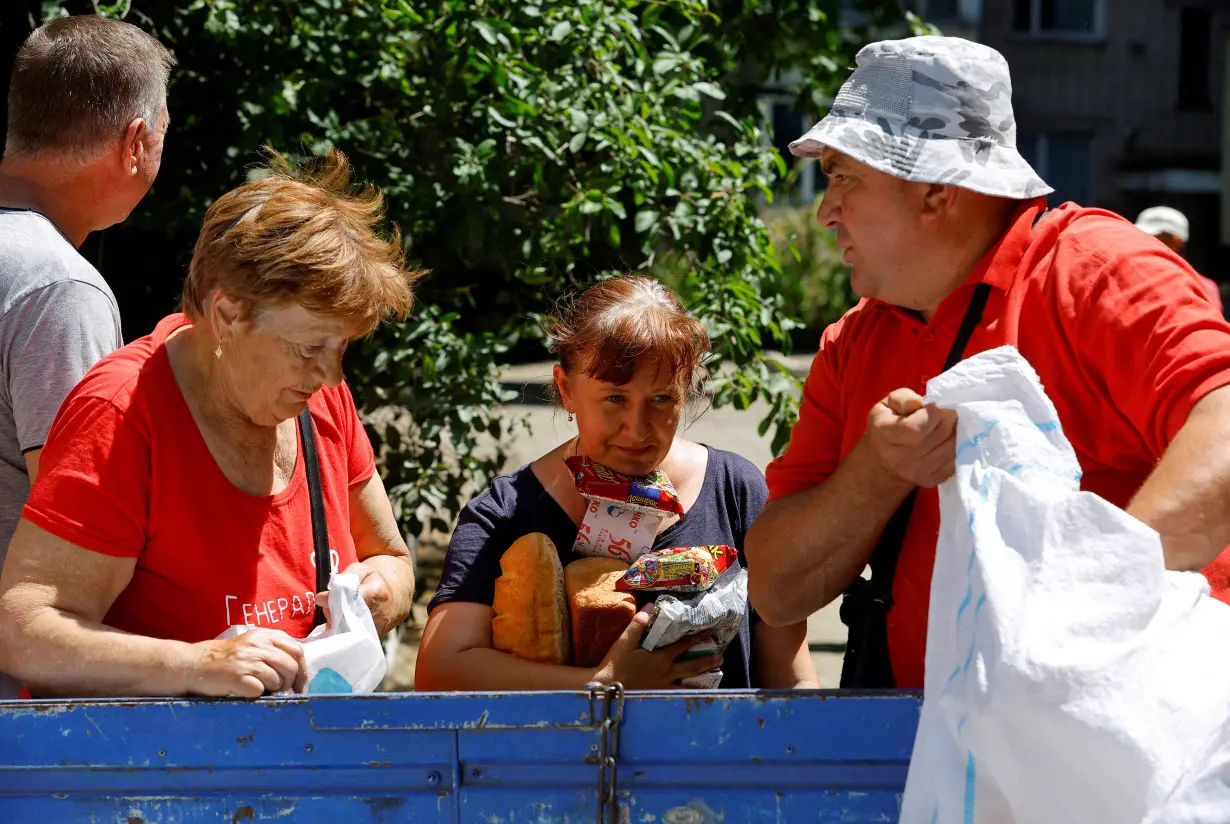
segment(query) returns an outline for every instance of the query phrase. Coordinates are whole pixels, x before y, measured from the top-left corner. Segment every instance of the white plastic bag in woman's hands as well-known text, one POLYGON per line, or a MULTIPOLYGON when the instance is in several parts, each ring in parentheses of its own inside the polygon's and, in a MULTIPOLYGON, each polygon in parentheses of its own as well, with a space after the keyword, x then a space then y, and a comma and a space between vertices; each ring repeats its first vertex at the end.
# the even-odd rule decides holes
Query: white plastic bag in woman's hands
POLYGON ((334 573, 330 579, 328 594, 328 624, 315 628, 303 642, 304 655, 307 665, 307 692, 311 694, 332 693, 363 693, 372 691, 382 682, 387 670, 387 658, 369 609, 360 592, 360 579, 356 574, 334 573))
POLYGON ((1204 824, 1229 821, 1230 656, 1218 652, 1230 637, 1230 607, 1210 598, 1203 575, 1165 571, 1160 539, 1154 531, 1096 495, 1079 491, 1080 466, 1032 367, 1013 349, 1004 347, 968 359, 929 383, 927 401, 958 410, 956 475, 939 487, 941 525, 931 590, 926 659, 925 696, 900 819, 902 823, 963 822, 970 824, 1125 824, 1129 822, 1204 824))

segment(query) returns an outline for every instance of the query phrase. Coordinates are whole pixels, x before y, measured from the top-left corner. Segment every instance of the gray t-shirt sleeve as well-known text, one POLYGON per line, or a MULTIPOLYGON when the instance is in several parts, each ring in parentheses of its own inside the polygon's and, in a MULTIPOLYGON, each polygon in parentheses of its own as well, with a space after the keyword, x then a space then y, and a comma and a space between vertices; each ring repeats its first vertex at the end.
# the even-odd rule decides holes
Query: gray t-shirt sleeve
POLYGON ((23 453, 42 447, 58 409, 69 392, 97 361, 122 345, 118 314, 112 297, 93 285, 76 280, 65 280, 50 284, 31 293, 10 309, 4 320, 6 359, 5 389, 10 399, 19 447, 23 453))

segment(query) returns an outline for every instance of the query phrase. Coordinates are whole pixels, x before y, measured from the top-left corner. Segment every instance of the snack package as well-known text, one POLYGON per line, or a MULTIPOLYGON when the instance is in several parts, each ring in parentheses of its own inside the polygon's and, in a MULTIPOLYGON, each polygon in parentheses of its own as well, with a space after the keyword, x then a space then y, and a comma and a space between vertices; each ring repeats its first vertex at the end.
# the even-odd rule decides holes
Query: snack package
POLYGON ((711 639, 707 639, 694 644, 677 659, 680 661, 692 660, 698 658, 716 655, 721 652, 716 642, 711 639))
POLYGON ((597 499, 591 499, 573 547, 575 552, 583 556, 611 557, 628 564, 652 550, 663 516, 645 513, 597 499))
POLYGON ((611 557, 630 563, 651 550, 662 520, 668 514, 682 515, 682 508, 671 482, 660 469, 645 478, 633 479, 613 471, 587 457, 581 456, 566 459, 579 492, 588 499, 588 507, 574 544, 574 551, 584 556, 611 557))
POLYGON ((680 547, 649 552, 634 561, 627 572, 615 584, 616 591, 700 592, 709 589, 721 573, 731 565, 736 555, 736 551, 724 544, 698 547, 680 547))
MULTIPOLYGON (((687 636, 706 631, 711 632, 711 640, 694 645, 680 658, 691 658, 723 652, 739 632, 747 607, 747 571, 741 568, 725 570, 711 589, 689 599, 682 599, 670 594, 660 595, 653 606, 653 616, 642 643, 642 649, 653 650, 671 644, 687 636)), ((721 682, 721 670, 713 670, 681 681, 682 686, 691 689, 713 689, 721 682)))
POLYGON ((630 478, 594 461, 586 456, 569 457, 565 462, 573 473, 577 489, 585 497, 620 504, 625 508, 662 516, 668 514, 684 515, 683 510, 674 488, 666 474, 660 469, 643 478, 630 478))
POLYGON ((693 677, 683 679, 679 682, 684 689, 698 689, 702 690, 715 689, 719 686, 723 676, 723 672, 720 668, 705 672, 693 677))

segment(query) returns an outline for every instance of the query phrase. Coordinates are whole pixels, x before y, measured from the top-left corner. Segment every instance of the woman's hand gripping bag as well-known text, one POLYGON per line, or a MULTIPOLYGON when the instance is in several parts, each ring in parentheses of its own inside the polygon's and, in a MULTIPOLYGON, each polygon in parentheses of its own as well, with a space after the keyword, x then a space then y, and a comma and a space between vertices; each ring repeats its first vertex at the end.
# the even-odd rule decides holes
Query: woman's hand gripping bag
MULTIPOLYGON (((360 583, 357 575, 336 573, 330 577, 328 596, 329 623, 316 627, 306 638, 301 639, 306 667, 306 694, 371 693, 382 682, 387 670, 387 659, 369 609, 360 592, 360 583)), ((231 638, 259 628, 251 625, 233 625, 218 636, 219 640, 231 638)), ((293 689, 288 688, 275 693, 280 696, 294 695, 293 689)))
POLYGON ((328 594, 329 622, 314 629, 302 643, 307 667, 307 692, 311 694, 340 693, 365 693, 375 691, 387 672, 387 659, 369 609, 361 594, 358 575, 349 574, 333 574, 330 579, 328 594))
POLYGON ((902 824, 1041 824, 1214 823, 1230 819, 1230 656, 1222 652, 1230 635, 1230 607, 1211 598, 1203 575, 1165 571, 1159 535, 1101 497, 1079 490, 1080 466, 1035 372, 1013 348, 1005 347, 971 357, 929 383, 927 402, 958 411, 955 476, 939 487, 941 524, 930 596, 924 701, 900 817, 902 824))

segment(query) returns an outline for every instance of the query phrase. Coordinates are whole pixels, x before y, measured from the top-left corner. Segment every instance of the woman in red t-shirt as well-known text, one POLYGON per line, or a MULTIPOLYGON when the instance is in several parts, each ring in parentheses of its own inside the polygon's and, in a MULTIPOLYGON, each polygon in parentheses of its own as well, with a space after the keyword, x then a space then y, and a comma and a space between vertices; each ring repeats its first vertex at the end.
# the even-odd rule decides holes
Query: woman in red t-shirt
POLYGON ((384 315, 404 316, 412 304, 411 285, 417 274, 406 269, 399 237, 379 237, 380 193, 349 194, 349 164, 335 152, 314 173, 297 170, 275 155, 270 176, 227 193, 208 210, 185 285, 182 314, 170 315, 149 334, 101 360, 65 399, 42 452, 39 471, 0 579, 0 669, 15 675, 34 695, 258 695, 303 685, 301 639, 312 628, 317 582, 308 484, 297 419, 306 406, 312 415, 333 569, 357 574, 379 632, 395 627, 409 614, 414 572, 340 367, 348 342, 371 331, 384 315), (227 640, 214 640, 232 624, 259 629, 227 640))

